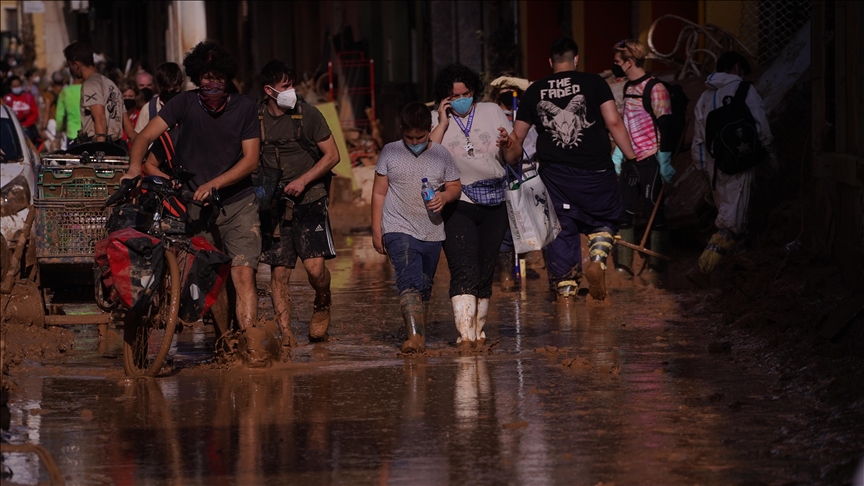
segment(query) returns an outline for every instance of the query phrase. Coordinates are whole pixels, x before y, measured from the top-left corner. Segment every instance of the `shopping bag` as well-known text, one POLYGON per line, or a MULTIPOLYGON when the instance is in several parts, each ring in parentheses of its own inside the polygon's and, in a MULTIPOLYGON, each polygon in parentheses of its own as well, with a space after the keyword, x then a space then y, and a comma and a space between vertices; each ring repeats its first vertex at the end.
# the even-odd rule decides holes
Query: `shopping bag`
POLYGON ((524 171, 521 162, 516 171, 509 166, 506 167, 508 183, 505 192, 505 199, 515 252, 519 254, 540 250, 553 241, 562 230, 558 219, 545 187, 537 172, 536 165, 532 164, 529 170, 524 171))

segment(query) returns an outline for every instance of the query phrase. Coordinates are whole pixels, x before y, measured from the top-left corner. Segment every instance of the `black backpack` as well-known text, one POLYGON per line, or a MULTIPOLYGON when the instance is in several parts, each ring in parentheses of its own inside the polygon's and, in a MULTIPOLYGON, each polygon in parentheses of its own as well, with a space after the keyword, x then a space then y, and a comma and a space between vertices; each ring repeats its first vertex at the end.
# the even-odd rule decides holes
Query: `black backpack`
POLYGON ((706 122, 706 146, 709 152, 714 159, 714 187, 716 187, 716 174, 718 169, 724 173, 730 175, 741 173, 765 161, 768 156, 768 152, 759 139, 759 135, 755 120, 745 101, 752 83, 742 81, 739 85, 734 96, 725 96, 722 101, 723 105, 708 114, 706 122))
MULTIPOLYGON (((668 135, 675 144, 673 152, 679 150, 678 143, 687 125, 686 117, 689 100, 684 91, 682 85, 672 85, 656 78, 651 78, 646 84, 641 96, 633 95, 627 95, 626 90, 632 83, 630 81, 626 82, 624 88, 625 98, 641 98, 643 108, 651 117, 654 123, 655 133, 659 137, 659 127, 652 103, 651 94, 654 87, 658 84, 663 85, 667 90, 670 96, 670 103, 672 112, 670 116, 673 123, 669 124, 670 131, 668 135)), ((637 84, 642 81, 637 81, 637 84)))

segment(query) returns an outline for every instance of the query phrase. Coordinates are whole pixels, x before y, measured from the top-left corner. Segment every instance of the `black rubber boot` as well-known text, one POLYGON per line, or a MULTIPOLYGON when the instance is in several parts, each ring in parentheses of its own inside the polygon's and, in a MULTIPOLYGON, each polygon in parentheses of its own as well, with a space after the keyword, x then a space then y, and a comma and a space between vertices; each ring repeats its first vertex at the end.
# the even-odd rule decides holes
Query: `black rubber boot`
POLYGON ((404 353, 421 353, 425 351, 425 324, 424 307, 420 293, 406 293, 400 297, 400 304, 406 331, 407 338, 400 349, 404 353))

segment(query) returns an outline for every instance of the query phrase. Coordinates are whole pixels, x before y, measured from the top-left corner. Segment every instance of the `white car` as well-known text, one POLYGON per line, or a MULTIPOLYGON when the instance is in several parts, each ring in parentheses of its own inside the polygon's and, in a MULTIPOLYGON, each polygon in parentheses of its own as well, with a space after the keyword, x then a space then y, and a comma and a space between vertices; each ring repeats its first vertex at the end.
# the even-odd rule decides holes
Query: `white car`
POLYGON ((9 255, 16 245, 36 194, 37 168, 40 162, 39 157, 31 145, 14 113, 8 106, 0 105, 0 166, 0 234, 3 240, 3 252, 10 252, 1 256, 4 269, 9 255))

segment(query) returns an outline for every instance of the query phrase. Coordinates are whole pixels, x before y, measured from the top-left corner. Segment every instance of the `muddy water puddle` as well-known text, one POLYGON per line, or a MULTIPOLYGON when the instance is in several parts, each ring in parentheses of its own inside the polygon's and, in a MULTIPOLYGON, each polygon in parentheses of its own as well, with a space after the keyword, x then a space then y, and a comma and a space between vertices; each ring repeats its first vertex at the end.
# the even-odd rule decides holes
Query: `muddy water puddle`
MULTIPOLYGON (((707 352, 714 339, 679 313, 674 294, 648 287, 613 289, 611 307, 591 307, 581 298, 569 303, 547 303, 543 280, 528 281, 526 292, 494 294, 486 333, 495 345, 490 353, 460 355, 453 351, 456 335, 448 302, 446 261, 439 268, 430 316, 428 357, 399 357, 401 319, 389 261, 372 251, 368 237, 353 237, 328 265, 333 275, 332 342, 305 345, 312 294, 300 269, 292 274, 295 308, 292 325, 301 342, 293 361, 262 370, 222 370, 204 366, 213 342, 212 329, 200 324, 180 334, 172 352, 172 373, 154 380, 126 380, 117 353, 103 350, 94 329, 80 329, 77 350, 60 362, 29 366, 16 377, 19 388, 13 396, 10 441, 38 443, 50 450, 69 484, 673 484, 736 484, 759 481, 769 484, 796 480, 794 464, 772 452, 770 441, 795 406, 772 398, 764 377, 737 364, 734 351, 707 352)), ((8 453, 3 459, 15 483, 31 484, 48 479, 34 455, 8 453)))

